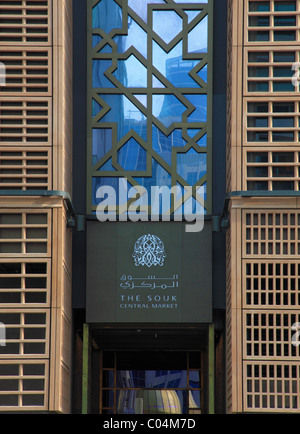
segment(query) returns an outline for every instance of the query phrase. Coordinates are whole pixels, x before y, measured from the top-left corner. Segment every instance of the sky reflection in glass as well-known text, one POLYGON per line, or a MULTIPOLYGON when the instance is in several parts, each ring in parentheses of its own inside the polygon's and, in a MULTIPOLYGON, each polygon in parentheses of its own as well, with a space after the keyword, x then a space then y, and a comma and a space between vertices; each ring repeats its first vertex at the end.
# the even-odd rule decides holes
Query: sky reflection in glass
POLYGON ((205 61, 208 50, 208 18, 202 11, 197 0, 174 1, 182 6, 177 11, 163 0, 128 0, 128 27, 125 32, 122 27, 123 9, 113 0, 101 0, 94 6, 92 19, 93 31, 92 45, 94 50, 92 85, 98 97, 93 99, 92 162, 95 169, 103 178, 94 175, 93 194, 95 204, 95 189, 106 182, 114 184, 112 172, 122 169, 128 172, 128 178, 138 182, 149 190, 151 186, 174 185, 180 178, 192 185, 201 180, 207 172, 207 137, 205 128, 207 124, 207 61, 205 61), (147 171, 147 150, 144 143, 152 149, 152 173, 147 177, 136 177, 134 172, 147 171), (117 160, 104 157, 117 145, 117 160), (176 167, 172 166, 172 153, 175 148, 177 160, 176 167), (125 135, 129 139, 121 146, 113 141, 122 141, 125 135), (153 31, 149 28, 150 12, 153 31), (163 158, 164 164, 159 163, 158 158, 163 158), (172 181, 174 170, 178 175, 172 181), (185 9, 185 4, 195 5, 185 9))

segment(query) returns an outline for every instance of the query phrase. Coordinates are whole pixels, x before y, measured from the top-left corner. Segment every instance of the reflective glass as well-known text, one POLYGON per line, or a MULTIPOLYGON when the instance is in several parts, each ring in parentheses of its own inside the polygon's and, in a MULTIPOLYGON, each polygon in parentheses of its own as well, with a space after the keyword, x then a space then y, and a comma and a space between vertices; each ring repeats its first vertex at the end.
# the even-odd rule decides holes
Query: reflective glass
POLYGON ((117 372, 117 388, 152 388, 157 389, 180 388, 187 388, 187 370, 122 370, 117 372))
POLYGON ((247 182, 247 189, 250 190, 254 190, 259 191, 264 190, 268 190, 268 182, 266 181, 249 181, 251 182, 247 182))
POLYGON ((249 31, 249 41, 259 41, 257 42, 265 41, 269 41, 269 32, 267 31, 249 31))
POLYGON ((188 35, 188 52, 190 53, 197 52, 207 52, 208 46, 208 17, 205 17, 204 19, 200 21, 188 35), (201 34, 202 38, 199 38, 198 34, 201 34))
POLYGON ((283 127, 287 128, 290 127, 294 128, 294 118, 292 117, 274 117, 273 120, 273 127, 279 127, 277 128, 283 127))
POLYGON ((292 181, 273 181, 272 186, 273 184, 273 190, 286 190, 291 191, 289 190, 294 190, 294 182, 292 181))
POLYGON ((268 162, 268 154, 265 152, 253 153, 255 152, 249 152, 247 155, 247 160, 248 162, 263 163, 268 162))
POLYGON ((134 19, 130 19, 128 26, 128 34, 125 36, 116 35, 113 39, 118 45, 118 51, 121 53, 125 53, 130 47, 134 47, 147 59, 147 34, 139 25, 134 19))
POLYGON ((247 169, 247 173, 248 177, 267 177, 268 175, 268 167, 248 167, 247 169))
POLYGON ((188 396, 188 391, 170 390, 117 390, 117 414, 188 414, 187 400, 188 396))
POLYGON ((295 62, 295 53, 293 52, 287 52, 282 51, 278 52, 274 52, 273 54, 274 62, 295 62))
POLYGON ((252 12, 266 12, 270 11, 270 2, 268 1, 249 1, 249 11, 252 12))
POLYGON ((149 189, 153 186, 172 186, 172 177, 176 174, 183 179, 189 179, 193 184, 203 179, 207 172, 207 155, 202 151, 207 145, 207 135, 202 133, 202 128, 206 128, 207 120, 207 93, 208 71, 207 59, 208 45, 208 15, 202 11, 208 1, 199 2, 195 0, 183 1, 176 1, 176 8, 164 0, 128 0, 127 24, 124 20, 124 9, 113 0, 100 0, 92 8, 92 38, 91 43, 94 48, 92 63, 92 87, 93 93, 92 108, 93 124, 91 138, 91 166, 93 171, 92 192, 92 204, 97 206, 97 197, 96 190, 101 186, 113 186, 118 192, 119 171, 127 171, 132 180, 149 189), (179 151, 188 144, 195 149, 194 167, 192 171, 187 162, 190 157, 188 153, 179 151), (172 151, 174 147, 178 148, 176 167, 172 166, 172 151), (135 173, 147 171, 147 176, 135 173), (151 161, 152 171, 147 162, 151 161), (186 123, 190 124, 190 128, 186 129, 186 123), (188 22, 189 28, 183 29, 188 22))
POLYGON ((248 120, 248 127, 268 127, 268 118, 264 117, 260 117, 256 118, 252 117, 249 117, 248 120))
POLYGON ((249 82, 248 84, 248 88, 249 92, 268 92, 269 88, 269 86, 268 82, 249 82))
POLYGON ((270 18, 267 16, 250 16, 249 19, 249 26, 252 27, 268 27, 270 24, 270 18))
POLYGON ((296 39, 296 32, 294 31, 274 31, 274 41, 295 41, 296 39))
POLYGON ((131 138, 118 152, 118 163, 124 170, 135 171, 141 170, 146 170, 147 166, 147 162, 146 159, 147 155, 145 150, 140 146, 141 145, 134 140, 136 139, 131 138))
POLYGON ((248 104, 248 112, 251 113, 267 113, 268 111, 268 103, 262 103, 253 102, 249 103, 248 104))
POLYGON ((292 162, 294 161, 294 153, 292 152, 273 152, 272 155, 272 161, 276 163, 281 162, 281 163, 292 162))
POLYGON ((254 62, 252 63, 263 62, 269 62, 269 53, 267 52, 249 52, 248 55, 248 59, 249 63, 254 62))
POLYGON ((273 176, 276 177, 294 177, 294 168, 292 167, 288 167, 284 166, 282 167, 274 167, 272 168, 273 176))
POLYGON ((189 185, 193 185, 206 174, 207 160, 207 155, 204 153, 197 153, 194 149, 190 149, 187 153, 183 154, 177 154, 177 170, 181 177, 187 181, 189 185))
POLYGON ((122 28, 122 18, 121 20, 122 15, 120 6, 114 2, 110 0, 102 0, 97 3, 93 9, 92 24, 94 29, 101 28, 107 33, 116 28, 122 28))
POLYGON ((274 25, 277 26, 283 26, 288 27, 297 25, 296 24, 296 17, 294 16, 275 16, 274 19, 274 25))
POLYGON ((273 102, 273 111, 274 113, 285 112, 294 112, 294 104, 292 101, 291 103, 287 102, 273 102))
POLYGON ((267 142, 268 140, 268 133, 266 132, 258 132, 248 131, 247 136, 247 140, 250 141, 254 141, 267 142))
POLYGON ((141 18, 147 23, 148 17, 147 11, 149 3, 150 4, 165 4, 165 0, 128 0, 128 6, 141 18))
POLYGON ((269 75, 269 69, 266 67, 249 67, 248 70, 248 76, 251 77, 268 77, 269 75))
POLYGON ((157 11, 153 10, 153 29, 162 40, 168 44, 174 39, 178 32, 182 30, 182 18, 174 11, 157 11), (165 24, 168 23, 168 25, 165 24))
POLYGON ((284 132, 277 132, 277 131, 272 133, 272 138, 273 142, 293 142, 294 140, 294 133, 292 132, 288 132, 282 131, 284 132))
POLYGON ((274 80, 273 85, 273 91, 276 92, 295 92, 295 86, 290 82, 275 82, 274 80))
POLYGON ((277 11, 283 12, 284 11, 296 11, 296 2, 294 1, 280 1, 276 0, 274 3, 274 10, 277 11))

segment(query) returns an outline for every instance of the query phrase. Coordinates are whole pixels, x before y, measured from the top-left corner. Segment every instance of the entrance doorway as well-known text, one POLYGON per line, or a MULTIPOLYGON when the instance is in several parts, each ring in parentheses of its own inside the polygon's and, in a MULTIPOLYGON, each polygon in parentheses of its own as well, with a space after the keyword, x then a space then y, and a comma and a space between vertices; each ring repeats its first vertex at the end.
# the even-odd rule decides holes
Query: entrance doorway
POLYGON ((201 414, 204 403, 204 380, 203 369, 204 353, 199 351, 100 351, 100 414, 201 414))

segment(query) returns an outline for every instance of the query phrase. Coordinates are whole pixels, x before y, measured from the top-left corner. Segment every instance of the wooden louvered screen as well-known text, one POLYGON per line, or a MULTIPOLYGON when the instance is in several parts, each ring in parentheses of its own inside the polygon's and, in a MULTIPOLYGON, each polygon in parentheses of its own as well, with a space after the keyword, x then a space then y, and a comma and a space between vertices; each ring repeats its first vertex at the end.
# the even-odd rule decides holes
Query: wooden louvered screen
POLYGON ((0 322, 6 325, 6 346, 1 348, 1 358, 9 358, 13 357, 30 358, 49 357, 49 332, 50 327, 49 310, 39 310, 35 309, 31 310, 24 309, 20 310, 8 309, 10 310, 1 309, 0 314, 0 322))
POLYGON ((70 310, 71 292, 71 236, 67 228, 63 200, 44 196, 32 198, 18 196, 17 202, 14 195, 21 191, 58 190, 70 192, 72 158, 72 78, 72 0, 2 0, 0 4, 0 66, 6 69, 5 86, 1 80, 0 91, 0 321, 6 324, 7 345, 0 348, 0 410, 39 410, 68 412, 70 408, 70 370, 71 314, 70 310), (15 190, 11 197, 1 195, 2 190, 15 190))
POLYGON ((49 148, 26 148, 26 150, 21 148, 0 148, 0 190, 46 190, 51 188, 51 156, 49 148))
POLYGON ((33 307, 50 307, 51 282, 51 263, 50 259, 26 259, 19 261, 15 259, 7 258, 0 261, 0 304, 4 307, 20 307, 20 306, 28 308, 33 307))
POLYGON ((0 360, 0 408, 2 411, 9 410, 47 410, 48 406, 48 380, 49 364, 47 360, 27 360, 0 360))
POLYGON ((0 45, 18 45, 22 44, 43 45, 51 44, 51 23, 52 15, 51 1, 45 0, 13 0, 15 1, 8 0, 0 2, 0 45))
POLYGON ((22 94, 23 96, 34 95, 50 96, 52 91, 51 80, 51 49, 46 47, 37 48, 37 47, 14 47, 0 46, 0 61, 5 65, 6 71, 6 86, 0 86, 0 94, 4 96, 14 96, 17 94, 22 94))
POLYGON ((20 98, 18 97, 10 98, 5 97, 0 99, 0 145, 20 145, 47 146, 51 145, 51 135, 52 113, 51 100, 48 98, 20 98))
POLYGON ((299 86, 293 79, 300 58, 299 39, 300 0, 230 0, 228 4, 230 11, 228 79, 232 94, 228 101, 228 179, 228 193, 235 192, 229 202, 230 226, 227 236, 227 246, 230 257, 227 263, 228 288, 227 293, 227 412, 232 413, 284 413, 300 413, 299 378, 300 373, 299 348, 293 341, 296 325, 300 320, 299 269, 298 265, 300 253, 300 223, 299 198, 293 193, 299 191, 300 174, 299 143, 299 86))
POLYGON ((24 255, 29 256, 50 256, 51 240, 51 216, 50 212, 38 212, 30 210, 17 213, 13 212, 0 212, 0 257, 20 256, 24 255))

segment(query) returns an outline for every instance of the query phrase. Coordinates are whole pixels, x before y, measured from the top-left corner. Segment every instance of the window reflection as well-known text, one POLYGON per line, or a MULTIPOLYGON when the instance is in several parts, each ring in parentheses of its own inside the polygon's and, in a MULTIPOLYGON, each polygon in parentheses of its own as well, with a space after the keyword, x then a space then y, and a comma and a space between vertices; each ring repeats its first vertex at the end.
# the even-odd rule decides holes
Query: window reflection
POLYGON ((151 162, 152 170, 147 177, 136 176, 132 173, 132 178, 148 189, 152 186, 171 186, 172 173, 177 170, 179 176, 194 184, 202 179, 207 172, 207 160, 206 155, 207 137, 201 132, 207 128, 207 91, 208 73, 206 56, 208 51, 208 17, 200 6, 209 1, 183 0, 174 2, 182 5, 174 10, 163 0, 128 0, 127 26, 124 21, 123 10, 114 0, 100 0, 92 9, 92 19, 93 33, 92 87, 97 96, 93 98, 92 107, 93 124, 91 165, 94 171, 92 186, 93 206, 97 205, 96 190, 101 185, 118 186, 118 171, 139 172, 149 170, 147 163, 151 162), (176 168, 172 164, 172 149, 185 147, 188 143, 194 151, 198 167, 191 168, 189 158, 184 157, 184 153, 177 152, 176 168), (147 148, 150 144, 153 150, 152 158, 147 158, 147 148), (116 181, 113 180, 113 172, 116 172, 116 181), (111 158, 112 149, 116 157, 111 158), (105 176, 105 172, 110 172, 109 177, 105 176), (103 172, 103 179, 98 175, 103 172), (161 157, 165 164, 160 163, 161 157))

